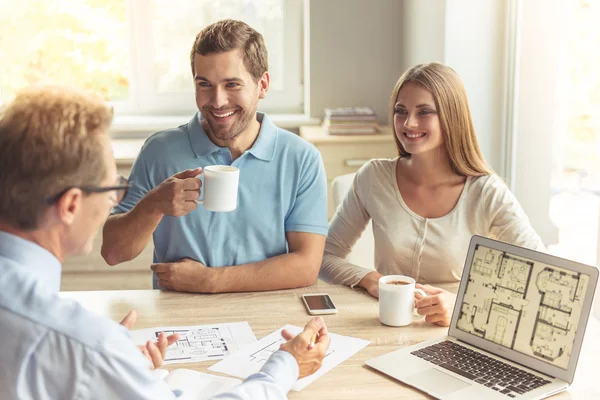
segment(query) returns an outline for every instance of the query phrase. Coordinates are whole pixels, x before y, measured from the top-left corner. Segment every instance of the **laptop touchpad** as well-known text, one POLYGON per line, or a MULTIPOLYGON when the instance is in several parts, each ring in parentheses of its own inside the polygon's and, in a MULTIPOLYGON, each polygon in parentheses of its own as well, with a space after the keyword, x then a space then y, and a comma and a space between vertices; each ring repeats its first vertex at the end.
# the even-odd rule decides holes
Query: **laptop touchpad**
POLYGON ((440 396, 454 392, 472 386, 470 384, 434 368, 433 368, 411 376, 405 379, 407 383, 419 388, 427 389, 427 391, 431 391, 440 396))

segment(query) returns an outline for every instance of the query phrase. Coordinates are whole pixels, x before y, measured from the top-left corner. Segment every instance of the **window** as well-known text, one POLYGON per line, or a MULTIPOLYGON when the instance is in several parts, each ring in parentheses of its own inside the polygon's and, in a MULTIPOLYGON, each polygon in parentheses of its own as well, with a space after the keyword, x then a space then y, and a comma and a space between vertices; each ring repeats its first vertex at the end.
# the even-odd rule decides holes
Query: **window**
POLYGON ((600 4, 593 0, 579 0, 566 3, 562 18, 563 24, 562 33, 565 37, 566 43, 559 57, 566 65, 559 77, 561 85, 567 88, 559 109, 566 126, 555 138, 555 145, 552 160, 552 196, 550 202, 551 217, 559 229, 559 242, 548 249, 556 254, 593 265, 600 265, 600 214, 600 78, 598 74, 600 67, 600 56, 596 50, 600 44, 600 27, 597 22, 600 17, 600 4))
POLYGON ((548 245, 549 253, 584 263, 600 265, 600 80, 597 72, 600 67, 600 58, 596 50, 600 44, 600 3, 594 0, 553 1, 529 0, 521 3, 521 30, 521 49, 518 54, 519 68, 517 135, 514 143, 516 156, 515 171, 516 194, 532 221, 537 220, 536 229, 548 245), (554 29, 558 25, 562 26, 560 30, 554 29))
POLYGON ((188 115, 196 110, 193 94, 193 83, 189 60, 189 53, 195 37, 201 28, 219 19, 230 18, 243 20, 263 34, 269 53, 269 69, 271 76, 271 87, 268 95, 260 104, 262 110, 273 113, 303 113, 303 0, 64 0, 58 1, 36 0, 0 0, 0 102, 9 100, 19 88, 39 82, 67 83, 86 87, 102 94, 114 103, 117 115, 140 116, 159 116, 188 115))

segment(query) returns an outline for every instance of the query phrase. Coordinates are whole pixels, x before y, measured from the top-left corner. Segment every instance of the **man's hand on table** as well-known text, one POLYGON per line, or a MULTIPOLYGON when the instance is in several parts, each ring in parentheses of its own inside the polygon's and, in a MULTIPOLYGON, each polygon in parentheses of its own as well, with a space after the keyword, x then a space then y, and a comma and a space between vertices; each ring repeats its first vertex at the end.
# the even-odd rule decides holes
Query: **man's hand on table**
POLYGON ((214 270, 197 261, 187 258, 185 258, 178 261, 169 263, 160 263, 152 264, 151 269, 157 274, 158 283, 161 288, 175 291, 186 292, 213 293, 215 289, 213 280, 214 276, 214 270))
POLYGON ((299 379, 312 374, 320 368, 331 340, 324 321, 321 317, 315 317, 306 324, 304 330, 296 336, 285 330, 281 331, 282 336, 287 342, 281 345, 280 349, 291 353, 299 364, 299 379))
MULTIPOLYGON (((143 355, 150 361, 150 368, 153 369, 159 368, 162 364, 164 360, 168 346, 169 346, 179 340, 179 334, 173 334, 168 336, 164 333, 160 333, 157 342, 148 341, 145 345, 138 346, 143 355)), ((131 329, 135 323, 137 318, 137 314, 135 310, 131 310, 120 323, 122 325, 128 329, 131 329)))

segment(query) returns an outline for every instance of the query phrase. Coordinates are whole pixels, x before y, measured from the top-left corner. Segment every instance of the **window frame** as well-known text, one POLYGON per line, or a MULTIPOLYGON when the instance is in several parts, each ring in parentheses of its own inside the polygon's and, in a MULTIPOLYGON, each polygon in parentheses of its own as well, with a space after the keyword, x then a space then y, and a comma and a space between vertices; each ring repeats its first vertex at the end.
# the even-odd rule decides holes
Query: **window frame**
MULTIPOLYGON (((149 116, 155 121, 180 116, 188 117, 197 111, 193 92, 179 93, 155 93, 154 50, 152 43, 152 9, 147 0, 128 0, 126 16, 129 28, 128 37, 130 47, 129 100, 112 102, 115 110, 115 125, 131 125, 131 121, 142 121, 149 116)), ((284 65, 285 74, 283 84, 284 90, 275 90, 272 86, 266 96, 259 104, 260 110, 272 114, 283 114, 285 120, 290 120, 289 116, 293 115, 304 121, 309 116, 308 89, 309 76, 308 61, 308 33, 309 0, 285 0, 284 65)), ((190 88, 193 88, 194 82, 190 71, 190 88)))

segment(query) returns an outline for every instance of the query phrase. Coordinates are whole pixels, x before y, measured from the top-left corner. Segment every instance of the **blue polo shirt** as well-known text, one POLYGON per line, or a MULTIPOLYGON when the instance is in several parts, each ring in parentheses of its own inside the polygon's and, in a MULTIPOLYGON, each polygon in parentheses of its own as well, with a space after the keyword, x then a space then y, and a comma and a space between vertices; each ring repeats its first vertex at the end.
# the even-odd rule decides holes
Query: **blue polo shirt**
MULTIPOLYGON (((171 262, 186 258, 194 259, 209 267, 233 266, 255 262, 287 253, 286 232, 308 232, 326 236, 328 228, 327 211, 327 183, 323 164, 319 153, 314 146, 296 135, 275 126, 265 114, 257 113, 257 119, 261 124, 259 135, 253 146, 234 161, 228 148, 216 146, 202 129, 199 112, 188 123, 177 128, 158 132, 146 140, 132 168, 129 180, 132 186, 124 200, 114 209, 113 213, 128 212, 151 190, 171 176, 184 170, 213 165, 231 165, 240 169, 237 210, 229 212, 211 212, 199 205, 197 209, 184 216, 178 217, 164 216, 153 234, 154 244, 154 262, 171 262)), ((157 289, 157 277, 153 274, 153 285, 157 289)))

